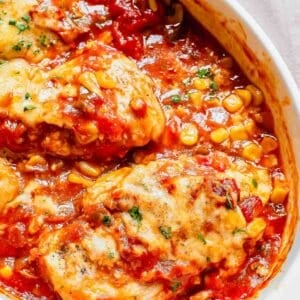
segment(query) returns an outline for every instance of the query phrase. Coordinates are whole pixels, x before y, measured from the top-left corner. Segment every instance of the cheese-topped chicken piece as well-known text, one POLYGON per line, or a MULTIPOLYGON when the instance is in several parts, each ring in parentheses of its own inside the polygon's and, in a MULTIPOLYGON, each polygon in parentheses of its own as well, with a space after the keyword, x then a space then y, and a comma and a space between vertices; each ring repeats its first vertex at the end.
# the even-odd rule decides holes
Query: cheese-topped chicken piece
POLYGON ((39 262, 44 275, 52 284, 56 292, 64 299, 172 299, 186 295, 187 291, 201 285, 201 273, 215 266, 225 277, 235 274, 244 262, 247 254, 244 249, 245 242, 251 239, 255 242, 263 233, 266 223, 260 216, 263 206, 260 196, 268 199, 272 189, 270 175, 266 169, 261 169, 242 161, 235 161, 220 152, 207 159, 202 156, 171 158, 167 158, 151 162, 147 165, 137 165, 113 171, 101 177, 87 192, 82 205, 86 221, 76 222, 54 232, 44 234, 40 240, 39 253, 39 262), (220 157, 226 167, 221 170, 218 163, 220 157), (252 182, 254 178, 259 182, 254 191, 252 182), (249 210, 249 202, 256 204, 249 210), (247 170, 246 178, 241 172, 247 170), (247 192, 243 193, 242 188, 246 188, 247 192))
POLYGON ((31 13, 35 8, 39 1, 33 0, 5 0, 0 2, 0 30, 1 34, 0 45, 0 59, 25 58, 32 62, 37 62, 46 57, 51 57, 54 53, 63 53, 67 47, 63 45, 60 38, 52 31, 44 27, 39 26, 32 18, 31 13))
POLYGON ((63 157, 80 157, 87 158, 96 157, 106 160, 117 157, 123 157, 129 149, 147 144, 151 140, 157 141, 164 128, 164 116, 160 106, 153 92, 153 81, 139 70, 134 62, 115 50, 102 44, 94 43, 77 56, 49 71, 33 66, 21 59, 12 60, 0 66, 0 75, 2 79, 0 83, 0 146, 9 148, 14 151, 40 151, 63 157))

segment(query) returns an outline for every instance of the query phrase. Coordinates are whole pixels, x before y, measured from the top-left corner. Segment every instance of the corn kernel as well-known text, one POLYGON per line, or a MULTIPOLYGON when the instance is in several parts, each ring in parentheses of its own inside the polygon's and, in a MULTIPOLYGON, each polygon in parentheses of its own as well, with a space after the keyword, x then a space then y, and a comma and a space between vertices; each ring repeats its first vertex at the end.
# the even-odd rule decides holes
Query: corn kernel
POLYGON ((262 150, 261 146, 256 144, 252 142, 250 142, 245 145, 242 151, 242 157, 243 157, 248 160, 255 162, 259 162, 261 158, 262 154, 262 150))
POLYGON ((81 172, 85 175, 91 177, 98 177, 101 173, 102 169, 94 164, 89 162, 83 161, 81 161, 77 163, 76 166, 79 170, 81 172))
POLYGON ((232 94, 223 100, 223 105, 226 110, 231 113, 234 113, 241 109, 243 107, 243 103, 242 99, 239 96, 232 94))
POLYGON ((193 86, 198 90, 203 91, 201 90, 206 90, 210 88, 210 79, 206 78, 195 78, 193 81, 193 86))
POLYGON ((251 119, 246 119, 244 122, 244 126, 248 134, 252 136, 253 135, 255 134, 256 127, 255 122, 251 119))
POLYGON ((191 123, 186 123, 180 133, 180 139, 181 143, 187 146, 191 146, 195 145, 198 141, 199 137, 198 129, 197 129, 196 125, 195 125, 191 123))
POLYGON ((243 89, 238 89, 233 92, 237 95, 243 100, 244 106, 249 106, 252 100, 252 95, 249 90, 243 89))
POLYGON ((265 230, 266 226, 266 222, 261 218, 255 218, 252 222, 248 224, 247 228, 247 232, 250 238, 256 238, 265 230))
POLYGON ((246 222, 244 217, 240 210, 238 209, 236 210, 227 210, 225 215, 225 219, 224 222, 226 227, 230 230, 232 230, 236 228, 242 228, 246 226, 246 222))
POLYGON ((264 136, 261 142, 261 145, 263 149, 264 154, 265 153, 269 153, 277 149, 278 148, 278 144, 277 140, 273 137, 269 136, 264 136))
POLYGON ((69 182, 77 184, 80 184, 86 187, 88 187, 92 185, 93 183, 93 181, 87 179, 75 173, 70 173, 68 176, 68 178, 69 182))
POLYGON ((203 101, 202 97, 202 93, 199 91, 195 92, 194 92, 189 95, 189 97, 193 105, 196 109, 201 109, 202 107, 203 101))
POLYGON ((220 106, 220 99, 216 97, 212 97, 214 98, 211 98, 205 101, 206 108, 207 107, 215 107, 220 106))
POLYGON ((284 186, 278 185, 276 186, 275 186, 273 190, 270 198, 272 202, 277 203, 283 203, 289 192, 289 189, 286 187, 284 186))
POLYGON ((113 39, 113 37, 111 31, 107 31, 109 30, 103 32, 97 37, 97 41, 101 41, 100 42, 107 45, 112 43, 113 39))
POLYGON ((210 133, 210 138, 214 143, 218 143, 219 144, 223 142, 227 139, 229 135, 226 129, 222 128, 220 128, 215 130, 210 133))
POLYGON ((244 126, 241 123, 240 125, 232 126, 230 129, 230 137, 233 141, 238 140, 246 140, 248 139, 248 135, 246 130, 244 126))
POLYGON ((264 96, 261 90, 256 87, 257 86, 252 85, 248 85, 246 88, 252 95, 252 104, 255 106, 259 106, 263 103, 264 99, 264 96))
POLYGON ((91 72, 84 72, 78 78, 80 83, 87 89, 91 92, 92 92, 100 96, 101 96, 101 91, 100 91, 97 79, 95 73, 91 72))
POLYGON ((101 88, 110 89, 112 89, 116 87, 116 83, 115 82, 108 74, 101 71, 97 71, 99 72, 96 72, 96 76, 98 83, 99 84, 101 88))
POLYGON ((7 279, 8 279, 13 275, 13 271, 11 267, 7 266, 3 266, 5 267, 0 268, 0 277, 7 279))
POLYGON ((148 0, 149 8, 154 12, 155 12, 159 9, 158 8, 156 0, 148 0))
POLYGON ((276 156, 277 155, 271 154, 270 155, 266 155, 262 158, 261 163, 264 167, 269 168, 274 168, 278 166, 278 160, 276 156))

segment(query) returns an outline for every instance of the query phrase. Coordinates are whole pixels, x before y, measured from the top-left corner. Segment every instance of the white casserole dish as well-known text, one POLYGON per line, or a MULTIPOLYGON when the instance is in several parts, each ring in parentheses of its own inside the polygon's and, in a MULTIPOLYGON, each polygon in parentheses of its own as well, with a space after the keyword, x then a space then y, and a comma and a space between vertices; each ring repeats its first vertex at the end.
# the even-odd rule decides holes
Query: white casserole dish
POLYGON ((300 95, 296 83, 282 58, 268 37, 254 20, 239 4, 236 0, 181 0, 188 10, 204 27, 210 31, 230 54, 234 57, 250 80, 263 90, 274 117, 275 123, 275 130, 281 144, 281 150, 284 168, 288 178, 291 190, 289 198, 289 216, 285 234, 285 239, 279 255, 279 259, 269 279, 276 277, 260 295, 259 299, 266 300, 280 300, 284 299, 299 300, 300 256, 300 231, 297 227, 298 220, 299 198, 298 200, 300 165, 300 95), (289 250, 288 259, 284 261, 289 250), (295 232, 297 237, 293 242, 295 232))
MULTIPOLYGON (((297 216, 297 205, 299 186, 298 177, 300 173, 300 133, 297 132, 300 127, 300 95, 296 84, 289 70, 272 43, 250 15, 234 0, 180 0, 195 18, 215 36, 227 51, 234 57, 250 80, 263 90, 270 107, 275 118, 275 130, 280 140, 284 166, 290 186, 289 216, 285 242, 280 254, 283 259, 278 261, 272 273, 270 279, 280 270, 276 277, 260 295, 259 300, 281 300, 285 299, 296 300, 300 298, 297 294, 299 289, 300 265, 300 232, 298 227, 295 241, 286 261, 282 264, 289 250, 294 238, 294 227, 296 230, 297 216)), ((0 295, 0 300, 8 298, 0 295)))

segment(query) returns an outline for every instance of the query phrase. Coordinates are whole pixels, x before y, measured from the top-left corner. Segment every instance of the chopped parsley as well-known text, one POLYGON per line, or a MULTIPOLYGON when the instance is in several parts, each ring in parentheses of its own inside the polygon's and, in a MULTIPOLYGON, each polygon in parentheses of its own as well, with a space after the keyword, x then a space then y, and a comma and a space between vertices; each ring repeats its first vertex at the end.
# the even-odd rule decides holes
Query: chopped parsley
POLYGON ((26 92, 25 96, 25 100, 27 100, 31 98, 31 97, 30 93, 26 92))
POLYGON ((198 240, 200 240, 205 246, 207 243, 207 242, 203 235, 200 233, 197 235, 198 240))
POLYGON ((234 207, 231 196, 230 195, 228 191, 226 191, 226 200, 225 205, 227 209, 233 209, 234 207))
POLYGON ((171 101, 174 103, 179 103, 181 101, 181 97, 178 95, 174 95, 171 97, 171 101))
POLYGON ((21 22, 19 22, 15 20, 9 20, 8 24, 12 26, 14 26, 19 30, 19 34, 20 33, 30 28, 28 24, 25 24, 21 22))
POLYGON ((139 207, 135 206, 131 208, 128 212, 132 219, 138 222, 141 222, 143 218, 143 217, 139 210, 139 207))
POLYGON ((160 226, 159 229, 161 233, 164 237, 166 239, 170 239, 172 235, 172 231, 171 227, 166 227, 160 226))
POLYGON ((177 280, 176 280, 172 282, 170 286, 170 290, 174 292, 181 286, 181 282, 177 280))
POLYGON ((108 215, 104 215, 102 219, 102 223, 106 226, 110 226, 112 222, 111 223, 111 219, 108 215))
POLYGON ((26 22, 27 23, 29 23, 31 19, 29 15, 24 15, 22 18, 22 20, 26 22))
POLYGON ((40 43, 43 47, 47 47, 47 43, 46 42, 47 38, 46 35, 42 35, 40 38, 39 43, 40 41, 40 43))
POLYGON ((200 78, 213 78, 214 75, 213 74, 210 68, 200 68, 199 70, 198 68, 197 75, 200 78))
POLYGON ((112 259, 115 258, 115 253, 113 251, 109 251, 111 252, 108 252, 108 258, 112 259))
POLYGON ((21 51, 24 46, 26 49, 30 49, 32 45, 32 43, 30 42, 25 42, 24 40, 20 40, 17 44, 12 47, 13 50, 17 52, 21 51))
POLYGON ((235 228, 232 232, 233 236, 234 235, 241 233, 246 233, 246 231, 244 229, 240 228, 235 228))
POLYGON ((256 179, 253 178, 252 180, 252 184, 254 187, 255 188, 259 187, 258 186, 258 183, 256 179))
POLYGON ((37 108, 33 105, 28 105, 24 107, 24 112, 29 111, 36 109, 37 108))
POLYGON ((218 86, 216 82, 214 81, 213 80, 210 84, 210 89, 214 92, 216 92, 218 90, 218 86))

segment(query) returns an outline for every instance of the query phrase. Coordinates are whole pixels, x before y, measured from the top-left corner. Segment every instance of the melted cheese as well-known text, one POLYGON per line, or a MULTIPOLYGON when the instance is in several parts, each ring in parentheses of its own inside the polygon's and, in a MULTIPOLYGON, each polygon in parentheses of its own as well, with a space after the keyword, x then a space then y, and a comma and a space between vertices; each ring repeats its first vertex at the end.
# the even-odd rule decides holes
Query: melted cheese
MULTIPOLYGON (((84 224, 84 235, 75 242, 65 242, 63 236, 69 230, 64 228, 56 232, 45 235, 40 244, 41 262, 44 271, 56 290, 63 299, 78 299, 77 289, 81 291, 80 298, 93 299, 104 297, 115 299, 134 297, 138 299, 148 299, 148 293, 156 290, 154 299, 167 299, 175 294, 169 290, 175 278, 180 282, 187 278, 196 285, 200 273, 215 264, 228 276, 238 271, 246 256, 244 245, 245 241, 256 236, 247 233, 247 223, 239 206, 230 208, 226 207, 226 197, 215 192, 213 186, 219 180, 220 184, 225 180, 234 179, 242 198, 253 194, 250 190, 251 178, 260 174, 266 177, 263 188, 255 190, 255 195, 267 197, 265 191, 271 189, 270 175, 265 171, 244 162, 241 170, 241 162, 232 162, 224 173, 198 163, 196 158, 182 156, 178 159, 162 159, 148 164, 124 168, 104 175, 89 189, 83 201, 83 207, 88 217, 92 210, 92 215, 99 214, 99 219, 105 215, 109 215, 111 219, 111 226, 98 225, 95 230, 84 224), (79 272, 82 263, 87 270, 86 273, 79 272), (248 179, 239 172, 246 168, 248 179), (135 285, 136 289, 129 289, 129 285, 135 285), (63 246, 65 253, 58 252, 63 246), (241 190, 246 186, 248 187, 245 193, 241 190), (133 279, 131 274, 136 274, 133 279), (145 266, 145 258, 148 262, 145 266)), ((175 293, 180 293, 180 287, 175 293)))
MULTIPOLYGON (((100 44, 96 44, 84 54, 48 72, 29 64, 24 59, 17 59, 4 63, 0 68, 0 75, 3 79, 0 83, 0 113, 23 123, 29 127, 35 128, 40 124, 49 124, 75 132, 76 142, 82 145, 98 140, 103 144, 113 145, 118 148, 123 149, 144 145, 151 140, 157 140, 164 128, 164 117, 160 106, 153 92, 153 82, 137 68, 134 62, 108 47, 100 44), (79 120, 76 116, 86 114, 90 107, 81 108, 88 105, 83 98, 89 95, 103 100, 103 104, 93 112, 100 117, 99 124, 88 115, 79 120), (141 116, 132 107, 132 101, 141 101, 145 108, 141 116), (109 79, 111 86, 102 87, 102 79, 98 82, 95 76, 101 76, 109 79), (79 131, 74 131, 80 120, 85 127, 79 131), (91 69, 92 64, 97 68, 100 74, 91 69), (108 120, 109 124, 102 124, 102 118, 108 120)), ((42 144, 49 152, 60 155, 67 156, 78 150, 71 147, 63 136, 50 133, 44 137, 42 144), (60 143, 55 147, 56 141, 60 143)), ((81 151, 77 151, 78 156, 81 151)))
POLYGON ((0 58, 5 59, 10 59, 18 57, 22 57, 34 62, 37 62, 49 55, 51 48, 55 45, 57 51, 63 51, 67 48, 62 45, 59 38, 53 33, 47 29, 39 27, 29 16, 31 12, 38 3, 36 0, 6 0, 0 2, 0 16, 1 20, 0 25, 1 36, 0 43, 0 58))

